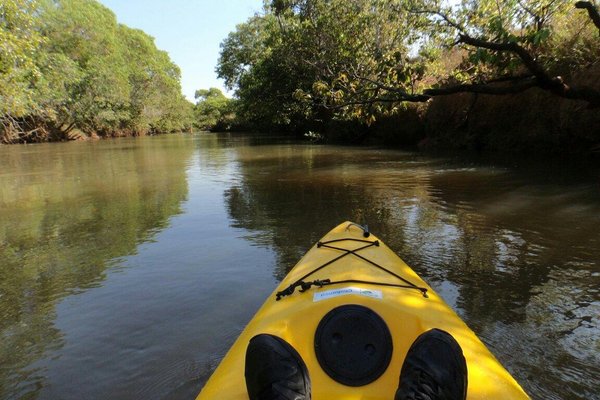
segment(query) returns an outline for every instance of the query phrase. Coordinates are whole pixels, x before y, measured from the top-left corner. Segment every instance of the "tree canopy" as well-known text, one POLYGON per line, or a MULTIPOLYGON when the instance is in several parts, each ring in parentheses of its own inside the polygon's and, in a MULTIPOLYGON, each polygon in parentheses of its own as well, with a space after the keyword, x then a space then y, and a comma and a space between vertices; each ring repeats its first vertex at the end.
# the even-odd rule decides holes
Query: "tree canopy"
POLYGON ((190 127, 192 122, 192 105, 181 94, 180 71, 166 53, 156 48, 153 38, 143 32, 117 23, 115 15, 111 11, 94 0, 0 0, 0 102, 0 139, 4 142, 24 142, 68 139, 80 134, 107 136, 123 134, 140 134, 175 131, 190 127))
POLYGON ((112 12, 94 0, 0 0, 0 139, 3 143, 69 139, 81 135, 143 134, 187 129, 194 124, 203 129, 244 125, 262 130, 319 131, 333 122, 349 122, 364 125, 405 110, 407 102, 427 103, 433 97, 465 92, 500 95, 522 92, 534 88, 592 107, 600 107, 600 93, 598 88, 573 84, 572 78, 598 66, 600 58, 600 15, 595 1, 546 0, 463 0, 459 2, 433 0, 265 0, 264 10, 241 24, 223 40, 216 73, 236 95, 232 102, 212 89, 200 93, 195 106, 181 96, 180 71, 164 51, 157 49, 151 36, 118 23, 112 12))
POLYGON ((217 88, 196 90, 195 97, 197 102, 194 108, 194 123, 197 128, 204 130, 222 131, 231 129, 235 123, 235 104, 233 100, 228 98, 217 88))
POLYGON ((512 0, 500 2, 493 0, 466 0, 452 4, 439 0, 274 0, 265 3, 264 12, 239 25, 223 42, 217 73, 235 91, 243 117, 256 125, 285 126, 292 129, 305 129, 310 123, 340 120, 369 124, 381 117, 397 113, 409 102, 428 102, 432 97, 464 92, 498 95, 522 92, 534 87, 564 98, 580 101, 590 107, 600 106, 600 93, 597 88, 568 84, 572 77, 598 65, 600 52, 598 8, 594 2, 558 0, 512 0))

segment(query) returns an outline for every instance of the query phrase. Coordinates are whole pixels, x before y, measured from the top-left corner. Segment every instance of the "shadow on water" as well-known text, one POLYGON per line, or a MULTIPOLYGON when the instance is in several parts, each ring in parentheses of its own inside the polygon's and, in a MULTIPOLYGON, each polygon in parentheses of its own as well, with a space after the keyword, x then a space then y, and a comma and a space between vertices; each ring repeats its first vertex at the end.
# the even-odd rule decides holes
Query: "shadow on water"
POLYGON ((555 166, 529 165, 525 168, 458 162, 406 153, 381 150, 282 144, 277 146, 239 146, 236 159, 241 178, 225 192, 226 205, 234 226, 250 231, 246 238, 256 245, 274 249, 278 259, 273 275, 280 281, 299 259, 325 232, 345 219, 365 223, 435 288, 477 333, 534 398, 561 399, 591 398, 596 394, 600 372, 600 288, 600 187, 597 174, 555 166))
POLYGON ((365 223, 436 289, 476 332, 535 399, 593 399, 600 374, 600 230, 600 183, 594 170, 570 170, 566 168, 477 161, 462 162, 397 151, 300 144, 271 137, 217 134, 178 136, 0 148, 0 361, 0 398, 193 398, 267 295, 301 257, 325 233, 345 219, 365 223))
POLYGON ((4 148, 0 149, 3 168, 0 178, 0 330, 2 338, 0 345, 0 398, 35 398, 38 391, 46 385, 44 367, 35 367, 35 362, 50 352, 64 346, 62 332, 55 327, 56 305, 62 298, 100 285, 108 273, 119 267, 119 258, 135 253, 139 243, 152 240, 153 236, 168 225, 170 217, 181 212, 181 204, 187 198, 186 161, 191 155, 192 150, 181 144, 182 137, 173 136, 166 138, 134 142, 130 139, 89 143, 53 144, 4 148))

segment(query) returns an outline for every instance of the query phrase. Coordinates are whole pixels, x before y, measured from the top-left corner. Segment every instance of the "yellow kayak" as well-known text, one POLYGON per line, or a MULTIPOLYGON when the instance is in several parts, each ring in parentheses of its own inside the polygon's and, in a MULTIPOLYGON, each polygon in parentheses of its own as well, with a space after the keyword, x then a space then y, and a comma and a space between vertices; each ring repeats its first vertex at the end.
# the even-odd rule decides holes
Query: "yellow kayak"
MULTIPOLYGON (((241 334, 197 397, 198 400, 218 399, 247 400, 248 396, 244 374, 246 352, 250 339, 259 334, 271 334, 283 339, 299 353, 309 370, 313 400, 345 399, 392 399, 397 388, 401 369, 407 352, 417 337, 430 329, 439 328, 451 334, 461 347, 467 364, 468 378, 467 399, 528 399, 527 394, 455 312, 405 263, 390 249, 377 238, 355 223, 344 222, 326 234, 297 264, 268 298, 241 334), (340 357, 333 352, 324 337, 341 320, 334 314, 344 306, 353 307, 360 313, 366 309, 371 310, 383 320, 390 332, 380 335, 389 354, 383 356, 380 363, 353 382, 353 371, 343 370, 354 362, 353 355, 347 355, 342 366, 335 364, 340 357)), ((378 322, 364 313, 370 331, 377 330, 378 322)))

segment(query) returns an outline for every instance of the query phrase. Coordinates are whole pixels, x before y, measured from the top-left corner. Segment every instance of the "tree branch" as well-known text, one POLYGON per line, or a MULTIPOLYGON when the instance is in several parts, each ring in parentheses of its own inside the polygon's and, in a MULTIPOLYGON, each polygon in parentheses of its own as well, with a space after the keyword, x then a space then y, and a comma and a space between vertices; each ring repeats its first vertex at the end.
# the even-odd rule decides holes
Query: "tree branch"
POLYGON ((374 85, 378 89, 382 89, 393 93, 397 95, 401 98, 406 99, 406 101, 416 101, 420 102, 429 100, 429 96, 425 96, 426 98, 419 94, 411 94, 407 92, 396 87, 387 86, 380 83, 371 79, 363 77, 357 77, 357 79, 365 81, 370 83, 374 85))
MULTIPOLYGON (((482 39, 475 38, 469 35, 466 29, 440 10, 423 10, 409 9, 408 11, 417 14, 428 14, 438 16, 449 26, 458 31, 458 38, 456 45, 461 43, 498 52, 509 52, 515 54, 535 79, 506 87, 489 86, 490 82, 474 85, 458 85, 452 88, 440 89, 431 89, 424 91, 424 94, 441 95, 466 91, 489 94, 498 94, 515 93, 536 86, 564 98, 587 101, 591 108, 600 107, 600 91, 589 87, 571 87, 563 82, 560 76, 550 76, 541 64, 537 62, 529 51, 516 42, 493 42, 482 39)), ((574 6, 580 9, 587 9, 590 17, 600 32, 600 15, 595 5, 589 1, 578 1, 574 6)), ((526 9, 531 15, 535 15, 531 9, 526 9)))
POLYGON ((564 83, 563 79, 559 76, 551 77, 531 55, 525 48, 514 42, 502 43, 490 42, 480 39, 473 38, 464 34, 459 34, 459 42, 482 48, 500 52, 505 51, 514 53, 519 57, 525 66, 535 77, 537 81, 537 86, 561 97, 570 99, 587 101, 591 108, 600 107, 600 91, 589 87, 572 87, 564 83))
POLYGON ((519 93, 527 90, 540 85, 535 77, 530 77, 525 79, 518 79, 507 85, 492 85, 488 83, 482 84, 463 84, 442 88, 425 89, 423 93, 430 96, 441 96, 467 92, 470 93, 486 94, 491 95, 502 95, 519 93))
POLYGON ((446 14, 438 10, 427 10, 411 9, 406 10, 411 13, 418 14, 425 14, 436 15, 441 18, 450 26, 456 29, 461 32, 466 32, 466 29, 458 23, 454 21, 446 14))
POLYGON ((338 104, 330 104, 324 105, 325 108, 334 110, 343 108, 355 105, 372 105, 376 103, 399 103, 407 101, 412 102, 424 102, 428 101, 431 97, 423 95, 418 98, 416 97, 413 99, 399 98, 389 97, 375 97, 370 99, 358 100, 350 101, 338 104))
POLYGON ((433 88, 424 90, 422 94, 410 94, 397 88, 386 86, 368 78, 358 77, 357 78, 370 83, 374 85, 376 94, 367 99, 360 99, 360 92, 358 95, 359 99, 347 101, 342 103, 325 105, 325 107, 331 109, 338 109, 350 106, 359 105, 371 105, 377 103, 423 102, 426 102, 437 96, 442 96, 460 93, 473 93, 493 95, 502 95, 519 93, 540 85, 539 84, 536 77, 530 76, 501 77, 494 81, 481 84, 462 84, 441 88, 433 88), (392 96, 379 96, 380 89, 385 90, 392 93, 392 96))
POLYGON ((501 52, 505 51, 514 53, 519 57, 527 69, 540 80, 540 84, 550 84, 552 79, 550 77, 531 55, 527 50, 515 42, 497 43, 475 38, 461 33, 459 36, 458 43, 464 43, 476 47, 488 49, 494 51, 501 52))
POLYGON ((590 18, 598 29, 599 31, 599 36, 600 34, 600 14, 597 8, 592 2, 588 1, 579 1, 575 3, 575 7, 579 9, 586 9, 590 18))
POLYGON ((530 8, 525 5, 521 0, 517 0, 517 2, 521 8, 523 8, 529 15, 535 19, 535 18, 539 18, 541 17, 530 8))

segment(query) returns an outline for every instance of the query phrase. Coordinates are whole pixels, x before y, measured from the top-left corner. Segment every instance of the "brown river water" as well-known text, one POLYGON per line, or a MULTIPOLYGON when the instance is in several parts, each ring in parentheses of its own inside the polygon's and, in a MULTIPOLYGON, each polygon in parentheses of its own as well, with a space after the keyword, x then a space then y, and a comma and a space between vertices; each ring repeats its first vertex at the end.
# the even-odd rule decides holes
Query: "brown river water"
POLYGON ((313 145, 280 139, 221 134, 194 134, 84 142, 0 147, 0 399, 193 399, 255 311, 305 251, 326 232, 346 219, 366 224, 441 294, 534 399, 598 399, 600 383, 600 173, 598 168, 541 163, 466 161, 391 150, 313 145))

